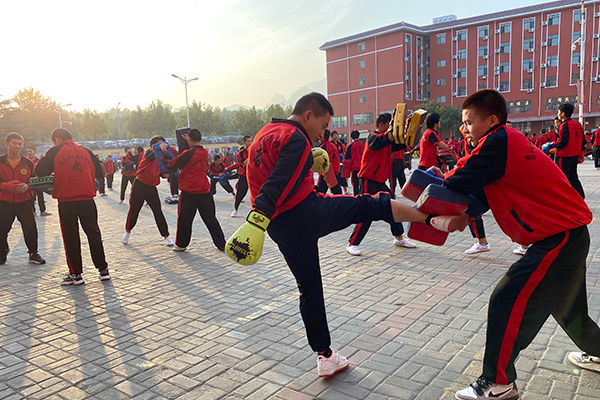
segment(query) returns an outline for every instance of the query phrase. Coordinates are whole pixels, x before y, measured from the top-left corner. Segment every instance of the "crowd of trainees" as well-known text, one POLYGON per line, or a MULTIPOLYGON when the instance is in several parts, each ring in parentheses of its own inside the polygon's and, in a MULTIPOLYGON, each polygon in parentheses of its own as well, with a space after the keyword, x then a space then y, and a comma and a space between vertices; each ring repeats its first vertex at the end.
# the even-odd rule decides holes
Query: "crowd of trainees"
MULTIPOLYGON (((300 295, 300 309, 310 347, 317 353, 318 376, 330 376, 348 367, 349 361, 332 347, 326 315, 317 239, 355 224, 350 242, 365 235, 372 221, 384 220, 389 224, 397 246, 412 247, 403 237, 402 222, 414 222, 448 232, 462 230, 468 223, 467 215, 436 215, 395 200, 386 184, 392 169, 392 153, 402 149, 402 144, 389 128, 392 117, 388 113, 377 117, 377 128, 366 141, 357 175, 360 194, 353 196, 339 194, 324 196, 316 192, 313 171, 326 177, 329 173, 325 131, 334 113, 330 102, 322 94, 312 93, 298 100, 289 119, 271 121, 249 140, 243 156, 237 160, 249 189, 251 210, 242 226, 226 241, 215 213, 215 204, 207 174, 209 154, 201 145, 202 135, 198 129, 191 128, 186 139, 190 148, 178 154, 171 153, 163 137, 155 136, 150 141, 151 149, 139 154, 132 187, 123 243, 128 245, 142 204, 149 203, 165 245, 184 252, 190 242, 195 212, 199 212, 216 248, 241 264, 256 263, 261 257, 265 230, 277 245, 296 280, 300 295), (170 239, 156 188, 162 178, 179 171, 178 184, 179 191, 178 224, 175 243, 170 239), (314 149, 313 144, 320 141, 325 148, 314 149)), ((468 97, 462 107, 465 137, 471 148, 455 167, 444 174, 437 166, 429 167, 451 192, 471 194, 492 210, 500 227, 513 241, 530 247, 522 259, 513 264, 494 290, 490 300, 488 325, 482 375, 469 387, 456 393, 456 398, 466 400, 493 398, 517 399, 515 358, 532 341, 550 314, 556 319, 582 351, 569 353, 569 361, 582 368, 600 370, 600 329, 588 315, 585 285, 586 257, 589 250, 588 225, 593 217, 583 198, 562 168, 581 155, 569 153, 577 147, 578 130, 567 107, 560 109, 561 127, 558 139, 550 146, 556 149, 557 166, 518 131, 506 125, 506 103, 501 94, 493 90, 482 90, 468 97), (567 131, 570 143, 564 142, 567 131)), ((83 285, 79 223, 87 236, 92 260, 102 281, 111 280, 98 225, 95 180, 104 178, 100 161, 90 151, 75 144, 69 132, 63 129, 55 129, 50 136, 54 145, 36 165, 20 154, 24 139, 17 134, 6 137, 7 155, 0 157, 2 232, 8 233, 15 217, 21 221, 30 256, 35 251, 32 230, 25 228, 22 218, 27 213, 32 217, 30 177, 54 174, 53 196, 57 201, 69 273, 60 285, 83 285)), ((439 121, 432 113, 426 122, 428 131, 439 129, 439 121)), ((9 248, 3 235, 0 245, 5 263, 9 248)), ((327 177, 326 187, 333 188, 338 179, 327 177)))

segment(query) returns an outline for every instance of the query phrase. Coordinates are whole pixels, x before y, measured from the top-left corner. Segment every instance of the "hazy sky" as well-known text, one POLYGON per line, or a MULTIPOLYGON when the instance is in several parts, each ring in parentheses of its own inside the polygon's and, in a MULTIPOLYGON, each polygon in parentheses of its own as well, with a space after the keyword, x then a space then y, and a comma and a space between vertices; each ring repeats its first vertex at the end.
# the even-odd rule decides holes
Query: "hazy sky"
POLYGON ((361 0, 195 0, 145 1, 121 0, 87 1, 7 0, 1 5, 0 24, 3 32, 0 69, 0 93, 5 98, 14 96, 20 89, 32 86, 62 104, 72 103, 72 110, 92 109, 103 111, 114 107, 121 101, 121 108, 144 107, 157 98, 178 108, 185 105, 184 85, 170 75, 200 79, 188 85, 188 99, 223 107, 238 103, 262 108, 276 92, 288 97, 300 87, 325 78, 325 53, 317 48, 325 42, 402 21, 420 25, 430 24, 433 17, 454 14, 461 18, 542 3, 538 0, 507 0, 500 2, 484 0, 427 0, 423 1, 361 0))

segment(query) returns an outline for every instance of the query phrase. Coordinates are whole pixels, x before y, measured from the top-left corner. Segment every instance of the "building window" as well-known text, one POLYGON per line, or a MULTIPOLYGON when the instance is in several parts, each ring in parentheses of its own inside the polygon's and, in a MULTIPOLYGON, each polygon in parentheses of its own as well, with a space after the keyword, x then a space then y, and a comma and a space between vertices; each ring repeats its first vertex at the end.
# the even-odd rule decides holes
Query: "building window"
POLYGON ((573 52, 572 54, 572 58, 571 63, 579 65, 580 61, 580 52, 573 52))
POLYGON ((412 62, 412 57, 411 53, 407 53, 409 54, 406 54, 405 58, 405 62, 410 62, 408 63, 412 62))
POLYGON ((405 79, 406 81, 410 81, 412 77, 412 71, 406 71, 405 79))
POLYGON ((532 38, 528 38, 523 40, 523 50, 532 49, 534 48, 534 39, 532 38))
POLYGON ((548 16, 548 26, 557 25, 560 23, 560 15, 558 12, 557 14, 553 14, 548 16))
POLYGON ((437 67, 445 67, 446 65, 446 60, 438 60, 437 63, 437 67))
POLYGON ((436 35, 437 39, 437 44, 442 44, 446 43, 446 34, 444 33, 440 34, 438 34, 436 35))
POLYGON ((572 43, 576 42, 581 36, 581 31, 574 31, 572 37, 572 43))
POLYGON ((508 72, 510 72, 510 62, 501 62, 499 66, 499 69, 501 73, 508 72))
POLYGON ((458 60, 459 59, 466 59, 467 54, 467 50, 465 49, 459 49, 457 53, 458 60))
POLYGON ((500 26, 500 33, 510 33, 511 29, 511 23, 509 22, 505 23, 501 23, 500 26))
POLYGON ((523 20, 523 29, 526 30, 530 30, 535 28, 535 18, 529 18, 523 20))
POLYGON ((354 126, 365 125, 369 125, 373 123, 373 113, 362 113, 360 114, 354 114, 353 117, 353 124, 354 126))
POLYGON ((500 53, 509 53, 510 51, 510 42, 500 43, 500 53))
POLYGON ((545 110, 548 111, 557 111, 560 104, 567 103, 574 103, 572 104, 578 103, 578 96, 576 95, 574 96, 557 97, 547 98, 546 101, 545 110))
POLYGON ((457 33, 457 39, 458 41, 462 41, 466 40, 467 36, 467 32, 466 30, 462 30, 457 33))
POLYGON ((558 55, 551 55, 553 56, 548 56, 546 62, 547 67, 558 66, 558 55))
POLYGON ((363 86, 366 85, 366 77, 360 77, 359 80, 359 86, 363 86))
POLYGON ((479 65, 478 68, 478 76, 483 76, 487 75, 488 71, 488 69, 487 65, 479 65))
POLYGON ((359 103, 365 103, 366 101, 366 94, 363 94, 359 95, 359 103))
POLYGON ((478 57, 486 57, 488 54, 488 46, 479 46, 478 49, 478 57))
POLYGON ((571 78, 570 83, 572 85, 578 84, 577 83, 579 79, 580 73, 578 72, 576 73, 571 74, 571 78))
POLYGON ((466 86, 459 86, 457 89, 456 96, 465 96, 466 94, 466 86))
POLYGON ((546 79, 546 87, 556 87, 557 85, 557 76, 547 76, 546 79))
POLYGON ((509 81, 501 81, 498 90, 501 92, 505 92, 509 91, 509 81))
POLYGON ((422 58, 421 54, 418 54, 417 57, 417 64, 419 67, 423 67, 422 58))
POLYGON ((518 101, 513 101, 507 102, 507 110, 509 114, 515 114, 531 112, 532 110, 532 104, 531 100, 522 100, 518 101))
POLYGON ((408 89, 407 91, 406 89, 405 99, 411 100, 412 98, 412 90, 408 89))
POLYGON ((347 126, 347 116, 335 116, 333 117, 332 118, 332 128, 336 128, 345 127, 347 126))
POLYGON ((364 60, 359 60, 358 63, 358 67, 361 68, 365 68, 366 66, 366 61, 364 60))
POLYGON ((531 78, 526 78, 522 80, 522 89, 532 89, 533 87, 533 82, 531 78))
POLYGON ((417 46, 421 51, 423 46, 423 41, 422 37, 418 36, 420 37, 417 37, 417 46))
POLYGON ((359 42, 358 45, 358 51, 364 51, 365 49, 365 42, 359 42))
POLYGON ((412 35, 410 34, 406 34, 405 37, 405 43, 408 45, 412 45, 412 35))
POLYGON ((483 27, 479 27, 478 30, 478 37, 481 38, 487 38, 488 36, 489 30, 487 26, 483 27))
POLYGON ((525 70, 533 69, 533 58, 528 58, 530 59, 525 59, 523 60, 523 64, 522 69, 525 70))
POLYGON ((575 11, 574 9, 573 18, 574 22, 580 22, 581 20, 581 11, 580 9, 576 9, 575 11))
POLYGON ((547 45, 550 46, 558 46, 559 42, 559 36, 557 33, 556 35, 552 35, 548 36, 547 45))
POLYGON ((515 122, 514 124, 513 122, 513 127, 521 132, 531 132, 531 122, 515 122))
POLYGON ((444 78, 440 78, 438 79, 437 80, 437 86, 441 86, 446 85, 446 79, 444 78))
POLYGON ((480 90, 487 89, 488 87, 486 82, 482 83, 479 83, 478 86, 478 90, 480 90))
POLYGON ((446 101, 446 96, 438 96, 437 98, 437 102, 440 103, 445 103, 446 101))
POLYGON ((457 77, 460 78, 466 77, 466 68, 458 68, 457 71, 457 77))

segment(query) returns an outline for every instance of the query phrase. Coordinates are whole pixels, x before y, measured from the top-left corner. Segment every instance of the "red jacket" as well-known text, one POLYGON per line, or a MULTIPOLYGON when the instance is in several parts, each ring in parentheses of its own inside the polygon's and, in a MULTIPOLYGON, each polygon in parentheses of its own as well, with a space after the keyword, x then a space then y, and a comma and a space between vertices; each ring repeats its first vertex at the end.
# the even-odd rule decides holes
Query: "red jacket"
POLYGON ((96 186, 95 179, 102 180, 103 176, 102 166, 96 156, 89 150, 80 146, 75 144, 73 140, 69 139, 57 146, 50 148, 46 154, 38 163, 33 174, 39 176, 46 176, 54 172, 53 198, 57 198, 59 202, 91 200, 96 194, 96 186))
POLYGON ((249 150, 249 158, 247 166, 248 180, 252 208, 260 211, 272 220, 281 213, 291 209, 304 200, 314 189, 314 179, 312 169, 313 158, 311 150, 312 144, 305 129, 298 123, 291 120, 273 119, 271 123, 264 126, 257 134, 249 150))
POLYGON ((151 148, 142 154, 138 154, 138 166, 136 172, 136 179, 145 184, 149 186, 158 186, 160 183, 160 179, 161 171, 159 166, 154 152, 152 148, 151 148))
POLYGON ((327 140, 320 145, 321 148, 325 149, 329 157, 330 163, 333 168, 334 174, 338 175, 341 171, 339 159, 339 155, 338 148, 331 141, 327 140))
POLYGON ((551 131, 547 133, 547 137, 549 142, 555 142, 558 138, 558 137, 556 133, 551 131))
POLYGON ((584 201, 571 185, 564 174, 553 161, 540 150, 533 146, 523 134, 514 128, 498 125, 483 136, 471 153, 458 161, 457 168, 446 173, 444 184, 454 190, 473 194, 490 207, 499 226, 513 241, 526 246, 553 235, 591 223, 592 214, 584 201))
MULTIPOLYGON (((209 154, 207 150, 201 146, 194 146, 181 153, 167 164, 168 168, 174 171, 180 169, 179 182, 179 189, 183 192, 194 194, 201 194, 210 192, 210 184, 206 172, 208 165, 209 154)), ((162 154, 164 159, 165 153, 162 154)))
POLYGON ((13 181, 17 181, 28 184, 34 168, 33 162, 29 159, 22 156, 18 164, 14 169, 8 162, 6 154, 0 156, 0 201, 12 203, 21 203, 30 200, 33 196, 33 191, 31 187, 24 193, 12 193, 6 189, 6 183, 13 181))
POLYGON ((364 152, 365 144, 359 140, 356 140, 349 144, 347 148, 346 147, 345 159, 349 159, 352 160, 352 171, 356 171, 360 170, 363 152, 364 152))
POLYGON ((537 141, 537 147, 541 149, 541 147, 545 144, 549 142, 547 134, 543 133, 545 134, 541 134, 537 141))
POLYGON ((226 172, 232 170, 236 168, 238 169, 238 174, 241 175, 246 175, 246 167, 244 164, 244 160, 245 162, 248 158, 248 151, 249 150, 244 147, 243 147, 238 151, 237 156, 237 163, 233 164, 226 168, 226 172))
POLYGON ((211 176, 218 176, 224 173, 225 171, 225 166, 223 162, 222 162, 218 165, 214 162, 213 162, 209 164, 209 171, 211 176))
POLYGON ((138 160, 139 155, 135 155, 129 151, 125 156, 121 157, 121 163, 122 167, 121 174, 123 176, 136 176, 136 171, 138 160))
POLYGON ((438 167, 437 154, 437 148, 436 144, 441 141, 437 133, 434 129, 427 129, 423 134, 420 141, 420 158, 418 166, 428 168, 434 166, 438 167))
MULTIPOLYGON (((392 157, 391 159, 393 141, 389 140, 387 132, 379 133, 375 131, 369 135, 363 154, 361 162, 361 167, 358 173, 359 178, 367 179, 381 183, 383 183, 389 178, 391 171, 392 157)), ((395 147, 394 150, 400 150, 395 147)))
POLYGON ((559 129, 559 136, 558 140, 554 142, 557 149, 557 157, 571 157, 578 156, 581 154, 584 144, 584 138, 582 126, 579 122, 571 119, 562 122, 559 129))
POLYGON ((115 167, 114 162, 110 159, 108 159, 104 161, 104 165, 105 169, 107 175, 111 175, 115 173, 115 167))

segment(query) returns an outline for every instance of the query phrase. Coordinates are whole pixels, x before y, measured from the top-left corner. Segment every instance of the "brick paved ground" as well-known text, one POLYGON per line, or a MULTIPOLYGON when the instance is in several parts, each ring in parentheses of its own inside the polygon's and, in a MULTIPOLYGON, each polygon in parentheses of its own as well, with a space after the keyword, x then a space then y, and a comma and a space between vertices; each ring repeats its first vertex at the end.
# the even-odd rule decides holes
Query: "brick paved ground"
MULTIPOLYGON (((127 246, 120 243, 128 206, 118 204, 118 192, 96 199, 112 281, 99 282, 83 237, 86 286, 62 288, 58 283, 67 270, 58 221, 56 202, 49 200, 50 217, 38 217, 41 253, 49 262, 43 266, 29 265, 18 222, 8 238, 12 249, 7 263, 0 267, 0 399, 82 398, 101 399, 315 399, 448 399, 480 374, 485 333, 487 301, 494 285, 517 257, 511 253, 515 246, 498 228, 491 214, 484 217, 492 251, 472 258, 462 252, 474 242, 468 233, 453 234, 444 248, 421 244, 417 250, 394 248, 386 223, 374 223, 362 247, 362 257, 351 257, 343 251, 350 229, 320 240, 321 262, 333 345, 350 358, 351 368, 329 379, 317 379, 315 356, 307 345, 297 303, 297 291, 293 278, 271 239, 267 239, 261 261, 252 267, 237 266, 213 246, 200 219, 196 220, 192 242, 185 253, 175 253, 165 246, 146 206, 127 246)), ((600 374, 574 369, 565 356, 576 348, 551 319, 517 362, 522 399, 598 399, 600 395, 600 374)), ((591 223, 592 244, 589 255, 588 282, 591 316, 600 322, 600 225, 591 223)), ((592 212, 600 213, 599 173, 587 159, 580 171, 592 212)), ((232 198, 219 188, 216 205, 226 238, 243 222, 243 218, 231 219, 232 198)), ((176 227, 176 205, 162 205, 174 236, 176 227)), ((240 215, 247 214, 249 202, 242 204, 240 215)), ((167 183, 160 184, 161 195, 167 195, 167 183)))

